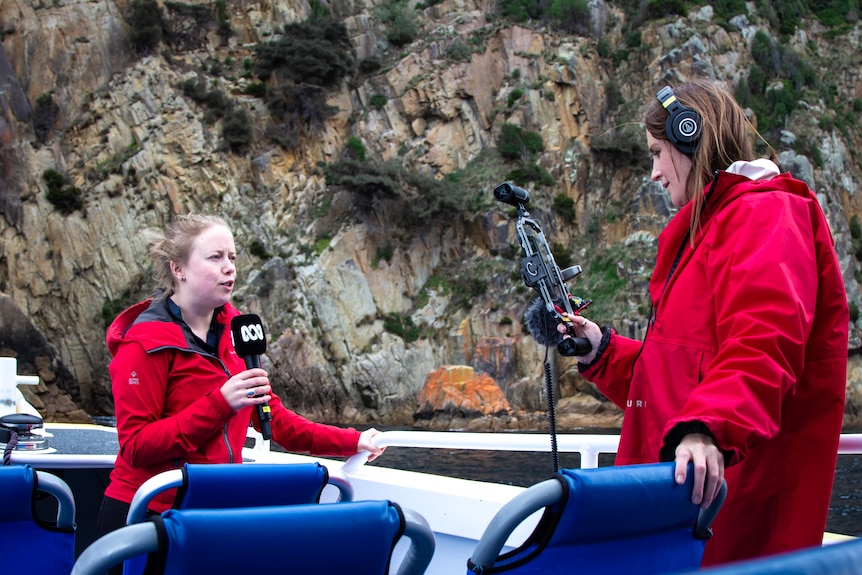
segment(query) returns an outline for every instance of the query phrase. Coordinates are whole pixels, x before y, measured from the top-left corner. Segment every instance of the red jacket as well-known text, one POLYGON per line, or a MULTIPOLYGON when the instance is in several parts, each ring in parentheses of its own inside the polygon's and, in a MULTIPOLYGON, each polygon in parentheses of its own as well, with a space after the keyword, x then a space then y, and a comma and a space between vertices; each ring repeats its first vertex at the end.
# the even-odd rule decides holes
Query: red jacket
MULTIPOLYGON (((217 355, 212 354, 197 342, 187 326, 174 321, 168 311, 166 301, 154 302, 147 300, 128 308, 114 320, 107 333, 107 343, 113 358, 109 366, 112 383, 119 443, 119 451, 105 495, 129 503, 137 489, 145 480, 163 471, 179 467, 186 463, 240 463, 250 420, 259 431, 259 424, 254 408, 248 407, 236 412, 229 406, 219 389, 233 375, 246 369, 244 360, 236 354, 229 331, 230 320, 240 313, 229 304, 216 312, 215 325, 223 332, 219 338, 217 355)), ((271 393, 272 429, 273 440, 287 450, 318 455, 346 456, 356 453, 359 432, 312 422, 285 408, 277 396, 271 393)), ((150 506, 152 510, 162 512, 171 506, 175 494, 173 489, 159 496, 150 506)))
POLYGON ((845 401, 849 316, 846 293, 830 230, 816 198, 804 183, 785 174, 760 181, 727 172, 718 172, 692 249, 688 234, 692 203, 682 208, 659 237, 657 262, 649 285, 654 314, 643 343, 612 333, 607 347, 597 363, 582 372, 625 412, 616 464, 631 464, 671 460, 682 433, 703 424, 726 454, 728 497, 714 524, 714 536, 707 544, 703 564, 714 564, 820 544, 828 512, 845 401))

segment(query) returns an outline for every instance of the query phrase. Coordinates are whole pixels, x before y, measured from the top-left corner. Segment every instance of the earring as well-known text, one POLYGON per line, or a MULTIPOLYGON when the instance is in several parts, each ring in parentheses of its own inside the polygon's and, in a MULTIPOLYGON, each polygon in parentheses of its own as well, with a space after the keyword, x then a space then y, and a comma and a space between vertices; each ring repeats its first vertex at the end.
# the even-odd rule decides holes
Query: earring
POLYGON ((184 282, 186 281, 186 277, 184 275, 182 278, 181 276, 181 281, 184 282))

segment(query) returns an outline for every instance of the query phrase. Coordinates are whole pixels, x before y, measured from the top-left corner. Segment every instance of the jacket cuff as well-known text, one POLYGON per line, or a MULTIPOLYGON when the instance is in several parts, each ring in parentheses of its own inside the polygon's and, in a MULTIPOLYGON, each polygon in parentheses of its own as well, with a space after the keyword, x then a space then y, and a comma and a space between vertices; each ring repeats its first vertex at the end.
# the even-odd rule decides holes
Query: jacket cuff
POLYGON ((666 462, 675 460, 675 450, 685 436, 690 434, 697 433, 705 435, 711 438, 724 456, 725 466, 728 466, 732 456, 731 452, 721 449, 719 443, 710 429, 703 422, 695 420, 678 423, 667 434, 664 439, 664 443, 659 453, 659 461, 666 462))
POLYGON ((606 325, 601 327, 602 334, 602 338, 598 349, 596 355, 592 361, 588 363, 578 363, 578 369, 580 373, 582 373, 598 363, 606 348, 608 347, 612 331, 609 326, 606 325))

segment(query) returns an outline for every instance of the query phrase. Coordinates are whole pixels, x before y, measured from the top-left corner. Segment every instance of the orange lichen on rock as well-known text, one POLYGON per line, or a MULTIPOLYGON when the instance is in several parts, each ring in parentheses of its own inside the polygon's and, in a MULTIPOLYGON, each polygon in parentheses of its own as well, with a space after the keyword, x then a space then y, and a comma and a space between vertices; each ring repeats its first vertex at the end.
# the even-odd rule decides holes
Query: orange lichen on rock
POLYGON ((470 417, 508 413, 511 408, 503 392, 494 380, 489 375, 482 373, 477 374, 471 366, 442 366, 427 376, 426 381, 418 397, 418 407, 413 417, 418 418, 430 418, 438 414, 444 414, 462 417, 470 417))

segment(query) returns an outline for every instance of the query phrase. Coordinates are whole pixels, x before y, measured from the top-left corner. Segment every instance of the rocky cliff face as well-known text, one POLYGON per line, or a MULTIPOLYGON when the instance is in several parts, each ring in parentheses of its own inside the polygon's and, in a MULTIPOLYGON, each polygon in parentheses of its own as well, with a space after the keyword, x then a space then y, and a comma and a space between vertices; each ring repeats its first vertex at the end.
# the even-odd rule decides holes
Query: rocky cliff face
MULTIPOLYGON (((142 58, 129 48, 129 3, 111 0, 42 2, 2 0, 0 62, 0 279, 4 325, 27 324, 3 342, 2 355, 17 355, 23 372, 41 374, 44 385, 26 392, 54 420, 79 420, 113 413, 104 337, 107 323, 122 306, 149 294, 149 271, 141 229, 168 225, 175 213, 219 212, 232 223, 241 253, 237 306, 264 318, 271 338, 267 358, 276 390, 296 411, 328 422, 408 425, 429 413, 419 394, 442 366, 468 366, 495 381, 514 415, 543 410, 543 351, 524 332, 520 319, 533 298, 520 284, 512 218, 489 193, 512 167, 490 153, 505 123, 540 133, 545 149, 537 161, 554 183, 535 190, 534 211, 553 241, 578 264, 620 253, 613 266, 625 290, 589 292, 604 322, 638 338, 643 327, 645 291, 656 235, 673 212, 657 185, 650 183, 637 128, 627 135, 623 128, 660 83, 705 75, 733 87, 752 65, 751 39, 768 24, 755 11, 720 25, 711 8, 643 24, 638 48, 628 50, 622 36, 626 15, 610 2, 590 1, 592 29, 588 36, 563 35, 547 27, 502 24, 491 2, 450 0, 417 10, 418 39, 400 48, 390 45, 375 2, 347 2, 330 7, 347 26, 355 59, 381 61, 378 71, 355 75, 324 94, 337 113, 298 145, 286 150, 265 138, 270 111, 246 89, 254 79, 243 73, 242 63, 255 57, 254 45, 279 35, 282 25, 307 19, 313 9, 303 1, 226 2, 231 34, 226 41, 213 26, 182 46, 164 46, 142 58), (347 192, 328 185, 320 166, 342 159, 348 140, 357 138, 371 161, 394 161, 413 172, 442 178, 468 172, 472 186, 463 189, 464 214, 405 228, 398 214, 381 209, 359 212, 347 192), (206 109, 185 94, 180 83, 199 77, 229 96, 252 119, 252 144, 240 153, 228 151, 206 109), (80 207, 63 211, 49 200, 45 170, 53 170, 80 192, 80 207), (571 200, 570 218, 550 208, 557 197, 571 200), (616 58, 599 56, 601 41, 615 50, 616 58), (457 42, 470 46, 466 56, 452 57, 457 42), (392 322, 417 328, 413 337, 394 327, 392 322)), ((782 167, 805 179, 818 194, 833 230, 852 307, 861 308, 853 218, 859 213, 860 147, 858 128, 840 131, 819 120, 830 113, 823 101, 802 101, 775 142, 782 167)), ((839 101, 862 99, 858 23, 837 38, 813 20, 800 28, 787 44, 809 55, 839 101)), ((608 424, 620 418, 563 360, 557 368, 568 425, 608 424)), ((856 312, 851 329, 848 425, 860 425, 862 374, 857 356, 861 325, 856 312)), ((483 395, 468 412, 487 421, 483 395)), ((510 426, 540 426, 533 417, 523 416, 510 426)), ((439 405, 442 425, 452 424, 451 410, 439 405)), ((445 396, 439 384, 422 397, 445 396)), ((601 288, 586 275, 578 286, 601 288)))

